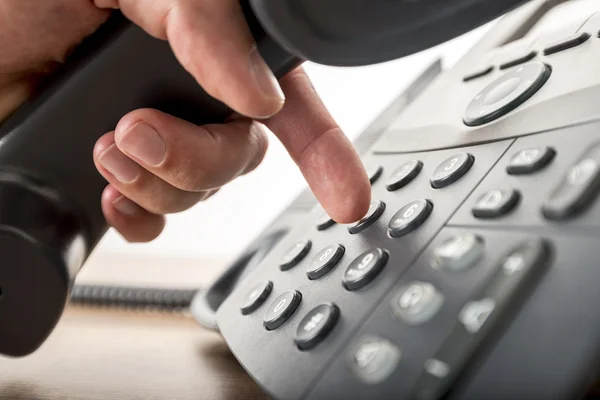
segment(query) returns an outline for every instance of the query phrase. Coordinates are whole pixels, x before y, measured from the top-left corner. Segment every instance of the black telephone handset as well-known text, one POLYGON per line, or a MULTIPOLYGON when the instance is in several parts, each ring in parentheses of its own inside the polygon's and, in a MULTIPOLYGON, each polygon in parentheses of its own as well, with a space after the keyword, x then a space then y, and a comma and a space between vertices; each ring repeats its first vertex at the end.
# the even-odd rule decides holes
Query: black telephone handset
MULTIPOLYGON (((50 79, 38 94, 19 109, 0 127, 0 252, 2 259, 0 270, 0 354, 19 356, 29 354, 38 348, 52 331, 61 315, 75 276, 107 229, 100 207, 100 196, 106 183, 95 170, 91 156, 94 144, 98 137, 112 129, 123 115, 140 107, 152 107, 199 124, 223 121, 230 113, 229 109, 206 94, 176 60, 167 43, 150 37, 115 11, 111 19, 75 51, 61 71, 50 79)), ((487 0, 434 0, 414 2, 369 2, 341 0, 297 1, 250 0, 241 2, 261 53, 277 77, 281 77, 306 58, 346 65, 368 63, 402 56, 438 43, 483 23, 522 1, 511 0, 495 1, 491 8, 487 0), (372 33, 388 37, 374 37, 372 33)))

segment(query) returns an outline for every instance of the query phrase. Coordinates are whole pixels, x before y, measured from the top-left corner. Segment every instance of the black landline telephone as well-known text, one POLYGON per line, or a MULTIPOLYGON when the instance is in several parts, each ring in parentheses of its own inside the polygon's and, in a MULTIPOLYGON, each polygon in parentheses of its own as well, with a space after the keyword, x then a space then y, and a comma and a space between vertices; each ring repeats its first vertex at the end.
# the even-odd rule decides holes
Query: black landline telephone
MULTIPOLYGON (((219 330, 237 359, 271 397, 283 400, 301 399, 580 398, 590 393, 598 378, 600 343, 599 283, 600 173, 600 88, 600 12, 548 33, 531 34, 545 14, 562 1, 425 0, 392 2, 351 0, 255 1, 245 5, 262 53, 279 77, 304 59, 335 65, 361 65, 401 57, 450 39, 508 11, 496 26, 451 69, 436 75, 403 110, 372 130, 377 140, 362 153, 373 185, 373 202, 367 215, 359 223, 345 227, 330 220, 306 193, 294 203, 311 205, 299 218, 279 221, 211 287, 195 296, 191 310, 202 324, 219 330)), ((88 158, 96 138, 111 128, 124 113, 140 106, 155 107, 199 123, 224 119, 229 110, 207 97, 177 65, 165 44, 151 39, 117 15, 85 45, 49 87, 0 127, 0 226, 0 247, 5 260, 0 270, 0 353, 16 356, 31 353, 42 343, 58 321, 74 276, 106 229, 97 201, 104 184, 88 158), (81 169, 66 168, 64 156, 47 144, 58 140, 70 144, 69 154, 81 169), (107 93, 101 115, 86 101, 88 92, 107 93)))

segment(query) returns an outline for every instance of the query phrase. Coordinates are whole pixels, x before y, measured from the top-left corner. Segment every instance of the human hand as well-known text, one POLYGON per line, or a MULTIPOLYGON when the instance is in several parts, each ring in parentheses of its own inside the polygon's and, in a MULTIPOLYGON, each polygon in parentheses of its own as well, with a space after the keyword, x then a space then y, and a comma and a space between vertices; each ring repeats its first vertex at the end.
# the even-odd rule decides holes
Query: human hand
POLYGON ((55 0, 48 2, 33 0, 5 0, 0 6, 0 47, 9 51, 0 60, 0 118, 25 99, 40 75, 50 74, 54 65, 63 62, 70 50, 105 21, 111 8, 120 8, 123 14, 151 35, 168 42, 182 65, 209 94, 225 103, 240 115, 223 124, 198 126, 154 110, 146 109, 133 111, 121 119, 113 131, 102 136, 95 146, 93 158, 98 171, 109 183, 101 199, 103 211, 108 222, 130 241, 151 241, 164 229, 164 215, 185 210, 215 193, 219 188, 239 176, 250 172, 260 164, 267 148, 266 126, 278 137, 300 169, 318 200, 333 219, 341 223, 355 222, 366 213, 370 200, 370 184, 358 155, 324 106, 301 68, 291 72, 278 83, 256 50, 237 0, 55 0))

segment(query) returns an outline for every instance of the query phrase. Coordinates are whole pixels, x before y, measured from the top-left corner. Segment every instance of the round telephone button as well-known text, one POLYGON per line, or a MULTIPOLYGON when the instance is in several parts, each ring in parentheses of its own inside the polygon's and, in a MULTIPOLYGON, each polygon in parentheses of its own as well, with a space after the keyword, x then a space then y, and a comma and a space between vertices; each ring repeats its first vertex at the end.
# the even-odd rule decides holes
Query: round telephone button
POLYGON ((307 268, 307 272, 308 278, 312 280, 317 279, 325 275, 333 269, 340 261, 346 249, 342 245, 337 244, 328 246, 317 253, 310 262, 307 268))
POLYGON ((388 253, 379 248, 375 248, 367 251, 358 256, 347 268, 344 274, 343 280, 343 284, 346 289, 351 291, 360 289, 372 281, 382 270, 385 266, 389 258, 388 253))
POLYGON ((317 230, 322 231, 334 225, 336 223, 335 222, 324 210, 322 214, 319 218, 317 222, 317 230))
POLYGON ((396 316, 408 323, 413 324, 421 324, 433 317, 441 307, 443 303, 443 297, 431 283, 421 282, 414 282, 401 288, 392 299, 392 308, 396 316))
POLYGON ((373 184, 378 180, 381 175, 383 171, 383 167, 382 167, 378 165, 373 165, 375 166, 368 167, 366 171, 369 178, 371 184, 373 184))
POLYGON ((467 269, 473 266, 480 260, 483 255, 484 245, 483 239, 477 235, 468 233, 453 236, 443 241, 434 251, 433 261, 434 265, 446 270, 455 271, 459 271, 467 269))
POLYGON ((278 297, 270 304, 265 312, 263 319, 264 326, 268 330, 272 330, 276 329, 285 323, 295 312, 301 302, 302 296, 297 290, 288 290, 278 297))
POLYGON ((357 345, 352 348, 348 356, 348 362, 355 375, 363 382, 370 385, 378 384, 389 378, 396 369, 402 357, 402 352, 397 346, 386 339, 373 336, 368 336, 363 338, 357 345))
POLYGON ((250 314, 261 306, 271 293, 273 286, 272 282, 268 281, 263 281, 265 282, 260 282, 253 286, 248 292, 244 300, 243 306, 241 307, 241 311, 243 315, 250 314))
POLYGON ((296 265, 307 255, 311 248, 312 244, 310 240, 303 239, 299 241, 287 250, 282 259, 280 265, 280 269, 283 271, 289 270, 296 265))
POLYGON ((330 303, 325 303, 316 307, 309 311, 299 324, 296 334, 295 340, 296 344, 300 350, 308 350, 313 348, 324 339, 331 332, 339 318, 339 311, 338 307, 330 303))
POLYGON ((417 160, 414 160, 407 162, 399 167, 391 174, 386 183, 386 187, 388 191, 394 191, 399 189, 405 186, 409 183, 418 175, 421 170, 423 165, 421 161, 417 160))
POLYGON ((366 215, 360 220, 353 225, 348 228, 349 232, 352 234, 356 234, 361 232, 371 226, 382 215, 385 210, 385 203, 378 201, 373 201, 370 205, 369 209, 366 215))
POLYGON ((436 167, 431 177, 430 181, 432 188, 439 189, 445 187, 457 181, 468 172, 474 163, 474 158, 470 153, 461 152, 450 157, 445 160, 436 167))
POLYGON ((538 61, 533 61, 525 64, 506 73, 488 85, 474 97, 467 107, 463 120, 467 126, 476 126, 485 124, 502 117, 522 104, 537 92, 547 81, 551 73, 551 69, 545 64, 538 61))
POLYGON ((433 208, 433 204, 423 198, 409 203, 404 206, 393 216, 388 225, 388 230, 391 237, 400 237, 413 231, 419 227, 429 216, 433 208))

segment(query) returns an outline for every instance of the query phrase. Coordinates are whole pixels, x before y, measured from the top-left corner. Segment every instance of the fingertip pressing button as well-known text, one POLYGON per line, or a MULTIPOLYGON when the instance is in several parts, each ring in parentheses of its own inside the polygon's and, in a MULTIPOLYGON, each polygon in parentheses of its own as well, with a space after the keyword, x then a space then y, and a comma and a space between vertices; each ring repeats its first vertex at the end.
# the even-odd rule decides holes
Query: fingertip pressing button
POLYGON ((356 234, 361 232, 371 226, 382 215, 385 210, 386 206, 384 202, 378 201, 373 201, 370 205, 369 209, 366 215, 359 221, 353 225, 348 228, 349 232, 352 234, 356 234))

